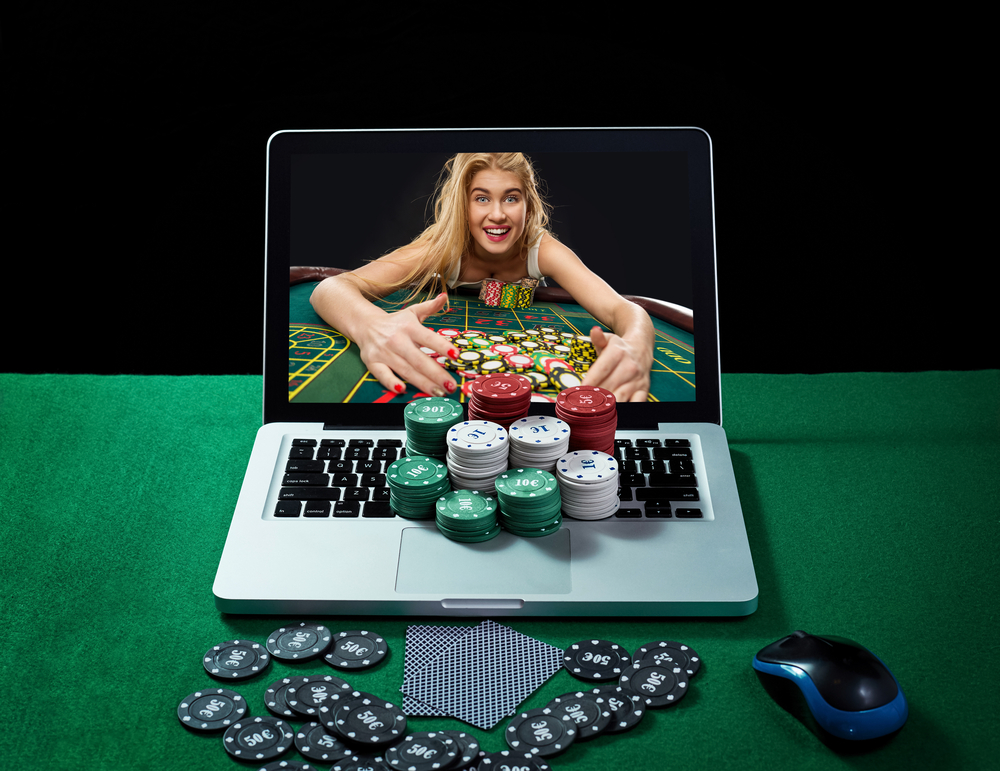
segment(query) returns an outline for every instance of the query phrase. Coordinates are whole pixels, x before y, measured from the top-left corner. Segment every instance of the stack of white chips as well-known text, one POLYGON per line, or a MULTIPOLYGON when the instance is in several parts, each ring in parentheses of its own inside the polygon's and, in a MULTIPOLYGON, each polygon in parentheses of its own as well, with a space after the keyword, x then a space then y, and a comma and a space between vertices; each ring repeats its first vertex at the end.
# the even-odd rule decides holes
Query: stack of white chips
POLYGON ((510 467, 537 468, 553 472, 556 460, 563 456, 568 448, 571 430, 569 424, 555 417, 543 415, 533 415, 514 421, 509 427, 510 449, 510 467))
POLYGON ((564 514, 577 519, 594 520, 606 518, 617 512, 621 503, 618 496, 619 476, 619 463, 613 456, 594 450, 583 450, 570 453, 557 460, 555 467, 555 475, 558 481, 562 498, 562 509, 564 514))
POLYGON ((509 436, 502 426, 489 421, 479 420, 459 423, 452 427, 447 434, 447 464, 453 488, 460 490, 476 490, 493 495, 495 491, 495 478, 508 469, 509 436))

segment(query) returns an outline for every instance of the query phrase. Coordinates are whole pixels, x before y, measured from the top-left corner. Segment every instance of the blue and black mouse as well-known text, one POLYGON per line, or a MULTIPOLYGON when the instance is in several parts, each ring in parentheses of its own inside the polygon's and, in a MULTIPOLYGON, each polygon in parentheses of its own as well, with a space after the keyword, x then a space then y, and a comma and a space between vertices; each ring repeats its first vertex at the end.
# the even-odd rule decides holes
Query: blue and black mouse
POLYGON ((764 684, 769 676, 782 678, 795 684, 805 698, 806 704, 819 725, 833 736, 850 740, 865 740, 883 737, 900 729, 908 718, 908 705, 898 682, 885 664, 866 648, 851 640, 841 637, 812 635, 802 631, 797 631, 759 650, 753 660, 753 668, 761 675, 764 684))

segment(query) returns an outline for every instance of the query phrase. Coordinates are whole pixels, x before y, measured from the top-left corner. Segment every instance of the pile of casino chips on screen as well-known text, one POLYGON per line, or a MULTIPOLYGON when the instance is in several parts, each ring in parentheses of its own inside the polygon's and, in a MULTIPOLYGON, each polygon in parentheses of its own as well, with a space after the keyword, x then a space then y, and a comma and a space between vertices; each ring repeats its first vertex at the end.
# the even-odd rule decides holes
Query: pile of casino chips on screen
POLYGON ((458 423, 449 430, 447 437, 447 466, 453 487, 457 489, 478 490, 492 494, 497 476, 508 468, 508 436, 503 427, 496 423, 484 420, 471 420, 458 423))
POLYGON ((556 416, 565 421, 571 428, 569 449, 573 451, 594 449, 612 456, 614 450, 614 441, 617 424, 617 410, 616 399, 613 393, 603 388, 594 386, 578 386, 565 389, 556 398, 556 416))
POLYGON ((563 389, 581 384, 583 375, 597 358, 597 352, 589 337, 570 332, 559 332, 555 328, 538 326, 532 329, 501 334, 487 334, 486 330, 460 330, 453 328, 438 329, 438 333, 450 341, 457 351, 455 358, 440 355, 429 348, 422 349, 442 366, 472 379, 483 374, 498 374, 504 372, 524 375, 529 381, 534 391, 563 389))

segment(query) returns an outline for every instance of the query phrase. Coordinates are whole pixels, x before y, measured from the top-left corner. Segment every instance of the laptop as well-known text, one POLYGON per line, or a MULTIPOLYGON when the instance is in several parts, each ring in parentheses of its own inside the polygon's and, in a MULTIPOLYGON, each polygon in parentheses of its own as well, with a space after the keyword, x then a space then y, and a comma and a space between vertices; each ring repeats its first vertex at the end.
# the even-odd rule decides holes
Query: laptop
MULTIPOLYGON (((223 612, 245 614, 480 616, 741 616, 755 612, 758 588, 721 412, 711 139, 699 128, 279 131, 267 144, 266 247, 263 424, 256 437, 214 584, 215 605, 223 612), (425 226, 438 173, 454 152, 516 150, 530 156, 552 209, 551 231, 621 294, 646 308, 655 326, 649 401, 617 404, 616 456, 620 457, 618 510, 601 520, 563 517, 561 527, 544 537, 522 537, 506 531, 487 541, 466 544, 443 536, 433 520, 395 516, 383 478, 390 463, 406 454, 405 405, 425 395, 388 393, 366 370, 353 343, 317 317, 308 300, 315 282, 409 243, 425 226)), ((538 286, 524 308, 497 307, 473 294, 453 293, 449 307, 425 323, 433 328, 505 333, 548 328, 581 338, 596 321, 560 287, 538 286)), ((555 416, 557 391, 538 387, 528 413, 555 416)), ((467 406, 468 394, 459 389, 453 397, 467 406)))

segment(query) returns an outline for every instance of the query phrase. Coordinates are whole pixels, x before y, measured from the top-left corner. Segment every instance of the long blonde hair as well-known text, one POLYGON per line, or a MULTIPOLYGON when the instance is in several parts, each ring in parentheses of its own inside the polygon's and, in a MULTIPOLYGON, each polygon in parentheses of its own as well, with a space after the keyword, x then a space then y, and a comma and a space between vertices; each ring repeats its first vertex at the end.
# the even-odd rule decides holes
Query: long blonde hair
POLYGON ((525 226, 519 242, 515 244, 525 257, 529 246, 548 230, 550 206, 544 199, 540 190, 541 185, 529 158, 522 153, 458 153, 447 161, 439 174, 433 197, 434 221, 408 246, 421 248, 424 253, 419 263, 406 275, 400 285, 414 287, 404 302, 408 302, 429 289, 435 293, 447 290, 446 281, 463 257, 471 251, 473 242, 468 223, 469 207, 468 191, 475 174, 487 169, 511 173, 517 176, 522 186, 527 210, 525 226))

